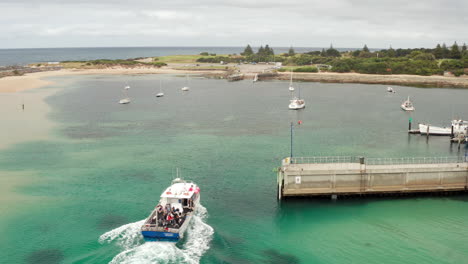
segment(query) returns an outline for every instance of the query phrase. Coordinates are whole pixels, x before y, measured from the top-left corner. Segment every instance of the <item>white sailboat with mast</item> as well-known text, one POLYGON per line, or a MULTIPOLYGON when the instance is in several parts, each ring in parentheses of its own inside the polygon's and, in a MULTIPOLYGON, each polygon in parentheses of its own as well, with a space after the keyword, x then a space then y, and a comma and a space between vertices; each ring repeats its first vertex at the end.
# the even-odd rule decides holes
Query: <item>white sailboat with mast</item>
POLYGON ((295 89, 292 84, 293 82, 293 78, 292 80, 293 76, 293 70, 291 70, 290 78, 289 91, 292 92, 295 90, 295 89))
POLYGON ((129 104, 131 101, 129 97, 128 98, 127 90, 129 89, 124 89, 124 98, 119 101, 120 104, 129 104))
MULTIPOLYGON (((305 103, 304 99, 301 99, 300 91, 300 87, 299 86, 298 92, 298 96, 294 96, 294 92, 291 92, 291 93, 293 96, 291 100, 290 99, 289 109, 292 110, 297 110, 305 108, 305 103)), ((290 86, 291 88, 292 86, 292 80, 290 86)))
POLYGON ((180 90, 185 91, 189 91, 190 90, 189 85, 188 73, 186 76, 186 85, 180 90))
POLYGON ((407 101, 406 99, 401 105, 401 108, 405 111, 413 111, 415 110, 415 106, 414 108, 412 101, 411 103, 410 98, 408 95, 407 101))
POLYGON ((160 92, 156 94, 156 97, 163 97, 164 95, 164 93, 162 91, 162 80, 160 80, 160 92))

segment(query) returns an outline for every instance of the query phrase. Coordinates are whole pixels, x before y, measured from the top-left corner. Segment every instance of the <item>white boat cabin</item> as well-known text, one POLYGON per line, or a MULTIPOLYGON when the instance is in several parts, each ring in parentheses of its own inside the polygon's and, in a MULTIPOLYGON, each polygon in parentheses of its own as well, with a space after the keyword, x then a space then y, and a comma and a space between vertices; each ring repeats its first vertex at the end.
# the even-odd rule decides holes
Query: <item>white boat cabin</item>
POLYGON ((173 184, 166 189, 161 195, 160 204, 161 206, 165 206, 169 204, 173 208, 178 209, 182 212, 183 210, 184 212, 192 210, 194 205, 194 201, 196 201, 198 197, 200 189, 196 184, 189 182, 177 182, 177 178, 173 184))

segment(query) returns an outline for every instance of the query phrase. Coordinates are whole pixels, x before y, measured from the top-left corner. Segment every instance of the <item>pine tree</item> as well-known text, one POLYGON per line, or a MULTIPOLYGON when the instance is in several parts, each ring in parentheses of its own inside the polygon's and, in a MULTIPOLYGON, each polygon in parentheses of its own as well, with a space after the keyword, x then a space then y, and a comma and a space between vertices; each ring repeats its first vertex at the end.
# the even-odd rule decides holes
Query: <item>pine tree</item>
POLYGON ((459 47, 456 41, 455 41, 450 50, 450 58, 455 59, 460 59, 461 57, 461 55, 459 47))
POLYGON ((289 57, 290 56, 294 56, 295 54, 295 52, 292 46, 291 46, 288 52, 289 57))
POLYGON ((443 43, 442 48, 442 58, 449 58, 450 52, 445 43, 443 43))
POLYGON ((366 52, 370 52, 366 44, 365 44, 363 48, 363 51, 366 52))
POLYGON ((246 48, 245 48, 243 53, 241 53, 241 55, 246 56, 250 56, 254 54, 254 53, 250 45, 248 44, 246 48))
POLYGON ((320 54, 320 56, 325 57, 326 57, 326 52, 324 48, 323 48, 320 54))
POLYGON ((462 57, 467 58, 468 58, 468 53, 466 44, 464 43, 461 50, 463 51, 461 53, 462 57))
POLYGON ((273 49, 269 47, 268 43, 265 47, 265 55, 270 56, 270 55, 274 55, 273 49))
POLYGON ((433 53, 436 59, 442 59, 444 54, 443 50, 440 44, 437 44, 436 48, 434 49, 434 53, 433 53))
POLYGON ((264 45, 261 45, 257 52, 258 55, 260 56, 264 55, 265 51, 264 47, 262 46, 264 45))

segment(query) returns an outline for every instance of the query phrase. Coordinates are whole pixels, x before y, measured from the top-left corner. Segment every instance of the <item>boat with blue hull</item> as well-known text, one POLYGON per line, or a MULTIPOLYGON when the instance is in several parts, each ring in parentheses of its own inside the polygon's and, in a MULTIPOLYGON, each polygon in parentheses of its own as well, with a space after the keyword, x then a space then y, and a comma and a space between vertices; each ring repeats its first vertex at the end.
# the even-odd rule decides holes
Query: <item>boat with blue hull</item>
POLYGON ((146 241, 154 242, 154 241, 177 242, 182 239, 193 215, 196 211, 200 200, 200 189, 195 183, 176 178, 172 183, 161 195, 159 203, 151 213, 141 228, 141 233, 146 241))

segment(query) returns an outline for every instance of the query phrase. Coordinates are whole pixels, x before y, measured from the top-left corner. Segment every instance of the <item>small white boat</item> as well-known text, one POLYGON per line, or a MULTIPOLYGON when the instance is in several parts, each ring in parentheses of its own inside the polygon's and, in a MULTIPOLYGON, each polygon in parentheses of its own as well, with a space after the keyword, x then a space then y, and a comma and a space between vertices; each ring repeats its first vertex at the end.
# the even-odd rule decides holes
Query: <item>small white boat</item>
POLYGON ((296 110, 300 109, 305 108, 305 101, 296 97, 294 97, 294 98, 290 100, 289 109, 292 110, 296 110))
POLYGON ((123 88, 126 90, 130 89, 130 86, 128 84, 123 88))
POLYGON ((118 102, 121 104, 127 104, 131 102, 130 98, 125 98, 123 99, 122 99, 118 102))
POLYGON ((253 81, 253 82, 257 82, 258 80, 258 74, 255 74, 253 81))
POLYGON ((292 84, 293 82, 293 78, 292 80, 293 75, 293 71, 291 71, 290 79, 289 90, 291 92, 293 92, 295 89, 292 84))
POLYGON ((184 87, 180 90, 185 91, 189 91, 189 87, 185 86, 187 87, 184 87))
POLYGON ((162 91, 162 80, 160 80, 160 92, 156 94, 156 97, 163 97, 164 95, 164 93, 162 91))
POLYGON ((406 100, 401 104, 401 108, 405 111, 414 111, 415 109, 415 108, 410 100, 409 96, 408 96, 407 100, 406 100))
POLYGON ((391 87, 387 87, 387 92, 394 93, 395 93, 395 90, 391 87))
POLYGON ((175 243, 182 239, 191 219, 199 206, 200 200, 200 188, 194 183, 177 178, 173 180, 171 185, 161 194, 159 203, 149 216, 141 227, 141 233, 145 241, 160 241, 173 242, 175 243))

